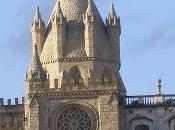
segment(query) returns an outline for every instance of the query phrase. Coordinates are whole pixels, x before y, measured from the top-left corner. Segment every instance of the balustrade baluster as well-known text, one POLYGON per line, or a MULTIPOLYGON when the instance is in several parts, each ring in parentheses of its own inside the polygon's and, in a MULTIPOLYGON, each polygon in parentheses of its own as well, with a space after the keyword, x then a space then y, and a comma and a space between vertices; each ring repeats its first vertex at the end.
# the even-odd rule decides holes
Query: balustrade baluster
MULTIPOLYGON (((144 95, 146 96, 142 95, 144 96, 130 96, 126 97, 126 105, 130 106, 131 104, 131 106, 134 105, 139 105, 143 103, 144 107, 145 106, 149 105, 148 106, 157 104, 156 103, 156 99, 157 95, 144 95)), ((165 101, 170 100, 175 100, 175 95, 164 95, 164 97, 163 97, 165 101)))

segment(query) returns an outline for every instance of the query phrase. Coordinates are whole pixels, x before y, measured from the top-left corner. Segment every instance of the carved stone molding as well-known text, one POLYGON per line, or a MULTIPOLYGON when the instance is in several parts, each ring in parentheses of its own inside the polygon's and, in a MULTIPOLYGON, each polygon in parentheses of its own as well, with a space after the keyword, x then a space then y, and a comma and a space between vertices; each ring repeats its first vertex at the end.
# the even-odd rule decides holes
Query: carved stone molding
POLYGON ((49 61, 45 62, 42 62, 43 65, 54 63, 59 62, 63 63, 66 62, 75 62, 90 61, 96 61, 100 62, 115 63, 119 63, 113 59, 103 59, 92 57, 79 57, 77 58, 61 58, 49 61))
POLYGON ((93 98, 98 97, 102 95, 107 95, 111 94, 112 95, 115 91, 115 89, 112 89, 108 90, 101 90, 85 91, 77 91, 61 92, 53 92, 55 91, 46 92, 42 91, 44 92, 30 93, 29 96, 47 97, 60 99, 71 98, 69 99, 76 98, 93 98))

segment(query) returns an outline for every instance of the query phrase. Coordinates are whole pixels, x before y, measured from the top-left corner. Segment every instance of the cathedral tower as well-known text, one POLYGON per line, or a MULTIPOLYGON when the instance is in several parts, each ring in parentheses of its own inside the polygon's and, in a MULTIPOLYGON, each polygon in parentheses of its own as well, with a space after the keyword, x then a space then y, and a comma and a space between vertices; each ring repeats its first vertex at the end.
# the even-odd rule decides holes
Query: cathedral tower
POLYGON ((33 50, 31 63, 26 74, 25 114, 25 129, 28 130, 123 130, 124 115, 123 108, 124 99, 126 91, 119 72, 120 68, 120 21, 116 14, 113 5, 111 9, 105 25, 97 8, 93 0, 57 0, 52 12, 46 29, 38 7, 32 26, 33 50))

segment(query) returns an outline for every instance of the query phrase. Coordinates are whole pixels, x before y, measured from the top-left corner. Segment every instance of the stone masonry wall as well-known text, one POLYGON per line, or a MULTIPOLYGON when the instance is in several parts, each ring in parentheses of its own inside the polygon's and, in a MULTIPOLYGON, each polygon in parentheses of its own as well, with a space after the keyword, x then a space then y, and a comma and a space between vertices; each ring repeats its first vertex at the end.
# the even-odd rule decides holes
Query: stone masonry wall
POLYGON ((4 104, 4 99, 1 98, 0 101, 0 130, 24 130, 24 124, 23 126, 24 118, 23 119, 24 112, 24 108, 23 103, 19 103, 17 98, 15 99, 15 103, 13 104, 11 104, 11 99, 9 99, 8 98, 7 103, 4 104))
POLYGON ((116 100, 111 103, 109 103, 109 100, 111 100, 111 94, 106 94, 106 95, 94 98, 83 98, 79 99, 67 98, 61 99, 45 97, 39 97, 32 101, 33 103, 29 105, 30 107, 31 112, 30 112, 29 125, 32 121, 33 120, 35 120, 35 123, 33 122, 33 125, 29 126, 33 129, 31 130, 38 130, 38 121, 36 120, 39 120, 39 129, 44 130, 53 130, 57 129, 54 123, 56 121, 57 117, 60 113, 60 109, 64 107, 65 106, 64 110, 65 109, 66 109, 67 104, 79 104, 83 106, 86 106, 90 108, 90 112, 92 110, 94 110, 97 115, 97 130, 119 130, 118 127, 118 107, 116 100), (38 115, 35 113, 39 113, 39 116, 35 116, 38 115), (37 118, 39 117, 40 119, 37 118))
POLYGON ((137 107, 127 108, 125 109, 126 117, 126 126, 125 130, 135 130, 135 127, 140 125, 144 125, 149 126, 149 129, 152 130, 174 130, 175 124, 175 106, 173 105, 156 106, 156 105, 152 107, 137 107))

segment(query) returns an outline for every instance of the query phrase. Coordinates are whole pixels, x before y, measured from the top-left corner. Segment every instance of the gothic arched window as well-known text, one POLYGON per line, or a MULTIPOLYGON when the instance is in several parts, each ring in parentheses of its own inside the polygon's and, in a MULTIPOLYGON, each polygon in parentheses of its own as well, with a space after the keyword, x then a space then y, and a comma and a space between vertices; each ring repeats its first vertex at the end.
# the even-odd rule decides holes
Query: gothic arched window
POLYGON ((74 84, 77 85, 79 85, 80 84, 81 74, 77 66, 76 66, 72 68, 69 73, 70 77, 74 80, 74 84))
POLYGON ((136 130, 149 130, 149 126, 143 125, 138 125, 140 126, 136 126, 135 129, 136 130))

